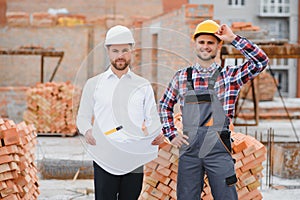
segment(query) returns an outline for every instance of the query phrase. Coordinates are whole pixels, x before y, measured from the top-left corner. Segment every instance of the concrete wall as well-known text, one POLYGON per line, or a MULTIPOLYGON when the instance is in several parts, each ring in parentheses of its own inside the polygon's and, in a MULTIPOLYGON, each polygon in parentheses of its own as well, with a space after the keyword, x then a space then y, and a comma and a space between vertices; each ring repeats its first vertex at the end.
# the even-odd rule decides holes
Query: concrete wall
MULTIPOLYGON (((105 70, 106 61, 103 44, 106 28, 98 26, 85 26, 63 27, 56 26, 47 28, 23 27, 5 27, 0 30, 0 40, 1 48, 10 49, 15 49, 25 45, 39 46, 45 48, 51 47, 64 52, 64 56, 59 68, 57 71, 53 81, 58 82, 69 81, 82 88, 87 78, 105 70)), ((26 108, 26 87, 34 86, 38 82, 40 82, 41 64, 41 57, 34 55, 0 55, 0 115, 17 121, 21 121, 23 113, 26 108)), ((44 60, 44 82, 48 81, 58 61, 57 57, 46 57, 44 60)))
POLYGON ((178 69, 184 68, 192 64, 194 56, 191 41, 191 36, 197 24, 204 19, 212 18, 213 6, 207 6, 184 6, 180 9, 152 19, 143 23, 141 34, 142 34, 142 42, 141 46, 142 50, 142 56, 141 60, 142 64, 141 74, 148 79, 155 85, 157 85, 156 96, 157 94, 157 100, 161 97, 163 92, 178 69), (194 16, 195 12, 203 14, 204 17, 194 16))

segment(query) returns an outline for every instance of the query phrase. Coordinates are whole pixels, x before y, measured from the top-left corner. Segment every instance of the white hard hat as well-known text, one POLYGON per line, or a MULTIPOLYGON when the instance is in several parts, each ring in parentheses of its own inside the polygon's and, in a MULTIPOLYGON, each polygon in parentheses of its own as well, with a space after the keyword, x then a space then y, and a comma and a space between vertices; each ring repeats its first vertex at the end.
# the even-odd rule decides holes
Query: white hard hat
POLYGON ((135 42, 132 33, 127 27, 119 25, 116 25, 108 30, 106 36, 104 45, 107 46, 107 45, 120 44, 133 44, 134 46, 135 42))

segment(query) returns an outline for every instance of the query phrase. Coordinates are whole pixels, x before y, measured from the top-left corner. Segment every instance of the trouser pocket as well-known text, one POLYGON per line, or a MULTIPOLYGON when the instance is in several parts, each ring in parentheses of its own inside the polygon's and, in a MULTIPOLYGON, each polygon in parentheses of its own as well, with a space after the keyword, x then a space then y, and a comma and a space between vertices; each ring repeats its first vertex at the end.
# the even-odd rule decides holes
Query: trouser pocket
POLYGON ((232 151, 231 142, 231 131, 226 131, 228 130, 219 132, 218 131, 219 135, 219 136, 224 146, 229 153, 233 152, 232 151))

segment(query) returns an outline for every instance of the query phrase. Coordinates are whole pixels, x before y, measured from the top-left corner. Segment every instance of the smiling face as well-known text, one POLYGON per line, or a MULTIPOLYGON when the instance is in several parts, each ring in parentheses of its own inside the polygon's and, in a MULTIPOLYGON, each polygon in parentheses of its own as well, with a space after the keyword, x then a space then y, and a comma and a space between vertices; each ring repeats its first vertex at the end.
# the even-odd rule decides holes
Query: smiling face
POLYGON ((129 44, 121 44, 119 45, 111 45, 107 47, 108 53, 109 58, 114 70, 119 71, 123 71, 128 68, 131 62, 131 56, 132 46, 129 44))
POLYGON ((203 35, 199 35, 195 40, 195 51, 198 58, 200 62, 209 62, 214 61, 218 53, 218 51, 221 47, 222 44, 219 42, 215 36, 208 34, 201 34, 203 35))

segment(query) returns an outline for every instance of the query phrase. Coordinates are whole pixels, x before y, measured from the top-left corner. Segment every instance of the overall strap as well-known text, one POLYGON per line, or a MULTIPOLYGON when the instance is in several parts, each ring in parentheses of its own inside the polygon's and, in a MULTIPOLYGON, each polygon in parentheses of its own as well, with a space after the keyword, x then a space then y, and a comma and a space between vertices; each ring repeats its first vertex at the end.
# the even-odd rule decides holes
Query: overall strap
POLYGON ((193 71, 192 67, 188 67, 190 68, 187 68, 187 86, 188 90, 194 90, 194 88, 192 76, 192 71, 193 71))
POLYGON ((218 67, 216 71, 214 73, 209 79, 208 85, 208 89, 214 89, 214 86, 217 79, 220 74, 220 73, 222 69, 221 67, 218 67))

